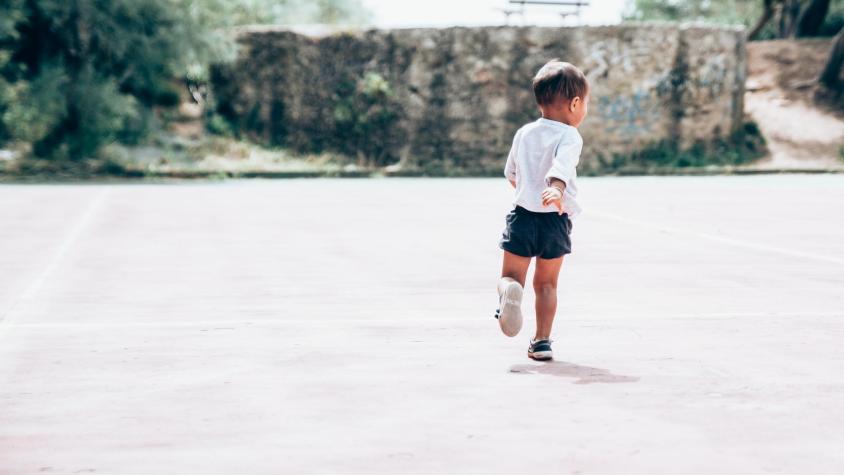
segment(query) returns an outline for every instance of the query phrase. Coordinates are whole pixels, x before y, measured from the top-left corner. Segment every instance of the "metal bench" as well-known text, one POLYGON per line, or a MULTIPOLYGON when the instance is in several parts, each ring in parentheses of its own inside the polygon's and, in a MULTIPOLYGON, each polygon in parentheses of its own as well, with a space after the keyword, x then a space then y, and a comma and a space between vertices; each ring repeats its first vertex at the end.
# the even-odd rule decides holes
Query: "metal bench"
POLYGON ((509 8, 501 9, 505 16, 505 20, 509 24, 510 16, 514 14, 520 14, 524 20, 525 9, 529 6, 561 7, 567 9, 574 7, 574 10, 564 10, 559 12, 562 18, 564 19, 570 16, 580 17, 581 7, 590 5, 590 0, 508 0, 509 8), (511 8, 517 6, 518 8, 511 8))

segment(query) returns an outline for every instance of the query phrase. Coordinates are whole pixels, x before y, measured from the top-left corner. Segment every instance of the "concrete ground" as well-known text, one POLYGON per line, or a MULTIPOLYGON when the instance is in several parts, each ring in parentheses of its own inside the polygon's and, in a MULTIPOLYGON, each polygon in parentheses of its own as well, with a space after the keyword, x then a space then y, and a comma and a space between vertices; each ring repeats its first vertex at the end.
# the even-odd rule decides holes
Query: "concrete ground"
MULTIPOLYGON (((566 260, 560 282, 554 363, 539 364, 525 358, 532 322, 513 340, 501 335, 493 318, 501 256, 497 244, 512 193, 502 179, 409 179, 237 181, 216 184, 0 185, 0 473, 238 474, 374 473, 395 474, 632 473, 661 474, 843 473, 844 462, 844 176, 799 176, 582 179, 581 194, 586 213, 574 222, 574 253, 566 260)), ((532 316, 533 294, 528 291, 524 309, 532 316)))

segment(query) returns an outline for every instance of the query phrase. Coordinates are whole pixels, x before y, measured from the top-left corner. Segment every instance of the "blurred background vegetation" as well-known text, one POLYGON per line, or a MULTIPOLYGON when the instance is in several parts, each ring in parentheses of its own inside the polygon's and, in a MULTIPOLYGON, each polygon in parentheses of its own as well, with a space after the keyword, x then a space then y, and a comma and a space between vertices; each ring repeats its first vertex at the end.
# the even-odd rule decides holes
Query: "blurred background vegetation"
MULTIPOLYGON (((0 5, 0 149, 12 149, 23 155, 52 161, 73 162, 100 157, 105 145, 142 146, 158 134, 166 133, 186 95, 202 101, 210 65, 229 61, 236 57, 235 27, 253 24, 289 25, 318 24, 362 26, 370 23, 371 15, 358 0, 4 0, 0 5)), ((737 24, 746 26, 752 39, 784 38, 838 35, 838 58, 831 81, 838 81, 844 47, 840 32, 844 23, 844 0, 629 0, 625 20, 699 21, 720 24, 737 24)), ((363 78, 361 84, 349 86, 357 92, 335 106, 337 120, 349 122, 346 139, 351 149, 338 151, 354 157, 362 151, 353 145, 373 133, 364 122, 392 120, 388 109, 373 107, 390 99, 390 86, 377 76, 363 78)), ((203 117, 204 134, 231 135, 233 130, 220 115, 203 117)), ((375 162, 386 162, 378 150, 362 150, 366 155, 376 157, 375 162)), ((829 84, 834 88, 841 88, 841 83, 829 84)))
POLYGON ((644 21, 648 20, 661 21, 695 21, 716 24, 745 26, 752 40, 765 40, 796 37, 834 36, 844 25, 844 0, 631 0, 624 15, 626 20, 644 21))
POLYGON ((284 0, 5 0, 0 5, 0 145, 10 142, 28 144, 33 155, 46 158, 75 160, 95 156, 106 143, 139 144, 168 120, 167 110, 177 107, 187 84, 202 84, 207 78, 209 65, 234 59, 236 51, 232 27, 250 24, 301 24, 305 23, 364 24, 370 16, 357 0, 319 0, 307 2, 284 0))

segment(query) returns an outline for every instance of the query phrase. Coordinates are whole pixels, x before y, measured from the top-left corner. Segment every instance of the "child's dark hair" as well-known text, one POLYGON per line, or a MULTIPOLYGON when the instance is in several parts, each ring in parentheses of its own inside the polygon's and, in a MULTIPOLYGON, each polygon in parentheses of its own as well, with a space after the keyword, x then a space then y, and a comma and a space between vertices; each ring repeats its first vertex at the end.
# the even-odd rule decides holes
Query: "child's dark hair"
POLYGON ((567 100, 571 100, 576 97, 584 98, 589 90, 589 83, 583 72, 572 64, 554 59, 545 64, 537 73, 533 79, 532 84, 537 104, 541 106, 550 105, 560 98, 567 100))

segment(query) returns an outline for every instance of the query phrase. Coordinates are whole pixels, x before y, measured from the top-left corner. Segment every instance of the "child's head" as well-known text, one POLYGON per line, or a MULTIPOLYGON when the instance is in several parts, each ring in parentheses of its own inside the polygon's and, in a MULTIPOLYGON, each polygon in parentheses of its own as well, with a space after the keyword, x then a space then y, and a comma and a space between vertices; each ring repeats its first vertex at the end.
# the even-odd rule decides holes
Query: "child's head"
POLYGON ((554 120, 558 120, 573 126, 578 127, 587 114, 587 106, 589 98, 589 82, 581 70, 569 63, 556 60, 552 60, 544 65, 535 76, 532 83, 537 103, 544 117, 554 120))

